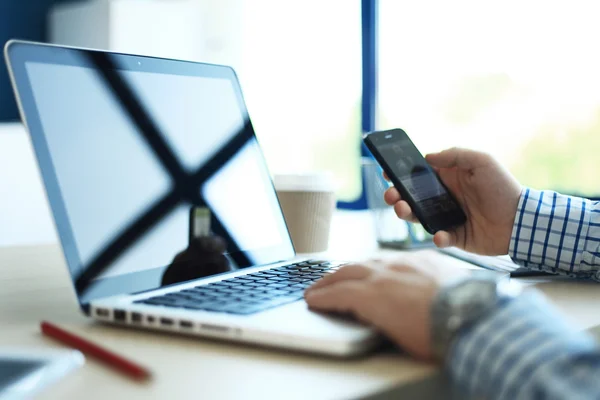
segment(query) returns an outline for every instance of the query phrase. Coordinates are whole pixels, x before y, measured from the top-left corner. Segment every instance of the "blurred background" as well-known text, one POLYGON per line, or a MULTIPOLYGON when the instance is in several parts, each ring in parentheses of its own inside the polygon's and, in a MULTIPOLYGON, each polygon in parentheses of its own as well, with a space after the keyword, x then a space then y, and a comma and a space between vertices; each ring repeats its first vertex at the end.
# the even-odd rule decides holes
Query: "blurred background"
MULTIPOLYGON (((272 173, 327 170, 335 173, 340 207, 359 209, 367 207, 361 160, 370 157, 361 144, 361 131, 402 127, 424 154, 457 145, 487 151, 501 160, 524 185, 593 197, 600 193, 600 82, 596 44, 600 29, 597 18, 600 5, 594 1, 548 1, 404 0, 86 0, 68 2, 53 0, 0 0, 0 44, 9 37, 232 65, 238 73, 255 129, 272 173)), ((3 226, 26 225, 23 218, 39 226, 35 241, 55 240, 37 173, 28 142, 18 122, 18 114, 3 59, 0 63, 0 181, 9 185, 0 189, 0 210, 0 223, 0 245, 3 226)), ((11 229, 11 241, 20 243, 14 232, 19 227, 11 229)), ((26 229, 28 242, 32 240, 30 227, 26 229)))

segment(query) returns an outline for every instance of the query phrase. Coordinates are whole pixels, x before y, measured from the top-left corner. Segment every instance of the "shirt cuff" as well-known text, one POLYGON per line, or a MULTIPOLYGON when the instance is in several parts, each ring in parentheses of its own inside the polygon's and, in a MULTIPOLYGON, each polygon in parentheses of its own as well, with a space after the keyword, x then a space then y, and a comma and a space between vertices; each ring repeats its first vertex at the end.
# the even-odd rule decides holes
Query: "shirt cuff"
POLYGON ((588 240, 588 231, 592 206, 588 200, 580 198, 561 195, 555 192, 537 190, 526 188, 522 192, 514 222, 509 249, 509 254, 514 261, 526 267, 583 277, 590 277, 590 273, 577 274, 581 270, 575 267, 579 266, 588 240))
MULTIPOLYGON (((570 327, 546 300, 534 290, 530 290, 517 298, 501 302, 496 310, 472 327, 468 328, 458 336, 449 353, 446 365, 452 379, 459 391, 470 397, 476 397, 506 399, 527 398, 526 394, 538 375, 547 373, 549 366, 574 356, 597 351, 593 338, 570 327)), ((559 375, 565 371, 556 371, 559 375)))

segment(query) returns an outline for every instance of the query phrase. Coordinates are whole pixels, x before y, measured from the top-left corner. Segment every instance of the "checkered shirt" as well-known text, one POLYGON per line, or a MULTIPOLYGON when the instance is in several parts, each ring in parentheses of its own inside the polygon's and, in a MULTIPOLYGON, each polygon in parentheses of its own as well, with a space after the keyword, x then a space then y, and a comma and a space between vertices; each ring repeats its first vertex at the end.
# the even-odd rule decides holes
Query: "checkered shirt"
MULTIPOLYGON (((446 365, 453 380, 466 397, 501 399, 600 399, 600 349, 591 336, 573 327, 536 290, 529 290, 516 299, 503 299, 496 309, 477 324, 461 333, 452 346, 446 365)), ((514 261, 526 267, 579 278, 600 281, 600 204, 588 200, 525 188, 521 195, 513 229, 509 252, 514 261)))

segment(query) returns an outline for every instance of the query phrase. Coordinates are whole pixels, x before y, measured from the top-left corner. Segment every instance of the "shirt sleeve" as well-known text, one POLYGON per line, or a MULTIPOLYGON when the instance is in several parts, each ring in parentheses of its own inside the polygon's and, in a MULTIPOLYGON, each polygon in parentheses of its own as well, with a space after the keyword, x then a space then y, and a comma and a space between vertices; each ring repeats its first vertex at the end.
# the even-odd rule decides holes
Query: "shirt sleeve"
POLYGON ((527 188, 522 191, 515 219, 509 249, 509 254, 514 262, 525 267, 580 278, 600 280, 600 203, 581 198, 562 195, 555 192, 541 191, 527 188))
POLYGON ((542 296, 532 290, 515 299, 502 302, 496 310, 479 323, 459 335, 450 350, 446 365, 452 379, 459 391, 467 397, 498 399, 600 399, 600 349, 590 336, 571 327, 565 321, 542 296))

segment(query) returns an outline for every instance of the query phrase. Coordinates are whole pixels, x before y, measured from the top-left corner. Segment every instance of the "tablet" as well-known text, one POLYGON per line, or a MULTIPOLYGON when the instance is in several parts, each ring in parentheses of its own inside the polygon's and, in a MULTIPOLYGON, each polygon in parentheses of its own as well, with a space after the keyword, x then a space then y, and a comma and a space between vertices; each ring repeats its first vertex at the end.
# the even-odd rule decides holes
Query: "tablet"
POLYGON ((0 348, 0 400, 29 398, 50 384, 59 380, 72 371, 84 364, 84 357, 79 351, 73 350, 24 349, 6 348, 0 348))

